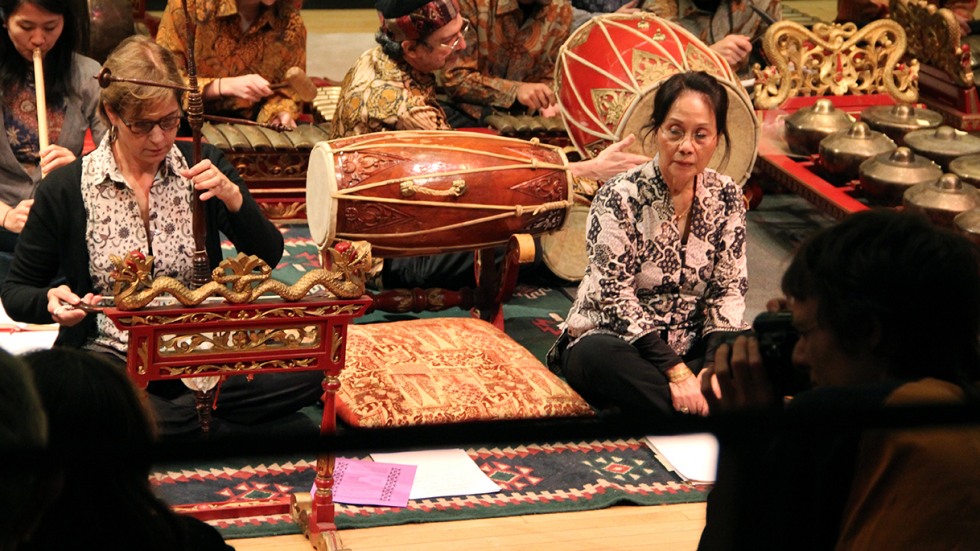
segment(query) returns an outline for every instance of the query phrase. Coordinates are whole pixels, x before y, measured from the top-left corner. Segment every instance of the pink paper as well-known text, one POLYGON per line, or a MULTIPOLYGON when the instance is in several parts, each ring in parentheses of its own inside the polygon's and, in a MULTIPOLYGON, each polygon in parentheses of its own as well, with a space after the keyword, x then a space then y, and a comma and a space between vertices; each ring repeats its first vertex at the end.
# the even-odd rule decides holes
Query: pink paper
MULTIPOLYGON (((343 458, 337 458, 335 462, 333 496, 333 502, 355 505, 369 505, 399 507, 407 506, 417 466, 395 464, 343 458)), ((315 484, 311 491, 311 495, 315 493, 315 484)))

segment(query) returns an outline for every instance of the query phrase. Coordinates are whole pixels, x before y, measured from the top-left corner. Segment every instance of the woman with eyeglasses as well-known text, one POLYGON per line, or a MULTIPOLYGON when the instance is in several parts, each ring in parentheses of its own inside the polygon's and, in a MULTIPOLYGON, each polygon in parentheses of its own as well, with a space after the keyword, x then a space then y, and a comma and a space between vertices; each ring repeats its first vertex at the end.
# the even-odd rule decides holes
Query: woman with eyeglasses
MULTIPOLYGON (((55 345, 79 347, 98 352, 121 366, 125 365, 129 335, 117 329, 107 317, 76 306, 81 303, 95 306, 113 287, 111 254, 123 258, 134 249, 154 257, 154 276, 168 275, 190 285, 195 244, 192 226, 192 208, 195 192, 200 192, 206 216, 206 250, 212 270, 222 260, 221 233, 240 251, 255 256, 276 267, 283 252, 283 235, 265 218, 237 172, 217 148, 202 144, 202 161, 193 164, 192 142, 175 140, 181 114, 181 92, 170 88, 114 81, 102 90, 99 111, 110 129, 96 150, 48 176, 38 188, 35 203, 22 235, 9 276, 0 293, 4 309, 15 320, 31 323, 56 323, 61 326, 55 345), (65 283, 53 286, 49 283, 60 272, 65 283)), ((301 408, 315 403, 321 394, 322 373, 310 372, 257 377, 251 382, 233 376, 222 384, 213 433, 245 425, 254 425, 294 413, 301 408)), ((183 86, 183 79, 171 54, 146 36, 133 36, 123 41, 110 55, 104 66, 115 77, 183 86)), ((168 436, 199 431, 192 393, 183 384, 150 383, 149 396, 161 434, 168 436)), ((317 428, 302 414, 294 420, 313 431, 317 428)))
POLYGON ((286 73, 292 66, 306 71, 306 50, 307 32, 300 13, 301 0, 169 0, 162 16, 155 40, 174 54, 185 77, 188 60, 188 43, 184 2, 195 26, 194 50, 198 81, 202 89, 206 113, 258 121, 264 124, 275 124, 294 129, 302 107, 295 91, 288 87, 272 88, 274 84, 286 82, 286 73))
POLYGON ((670 76, 656 91, 651 119, 644 131, 653 135, 657 153, 653 160, 605 182, 594 197, 586 225, 589 263, 560 337, 548 355, 549 366, 562 372, 571 386, 597 408, 628 411, 647 416, 671 417, 674 413, 706 415, 708 410, 697 375, 724 337, 747 328, 743 320, 747 282, 745 247, 745 207, 742 191, 732 179, 707 166, 720 145, 724 148, 723 165, 731 142, 727 125, 728 94, 715 78, 701 71, 670 76))
POLYGON ((9 269, 17 239, 26 221, 33 202, 34 191, 42 176, 73 161, 82 151, 87 131, 91 129, 95 141, 102 139, 106 129, 96 113, 99 91, 94 77, 100 68, 95 60, 74 53, 79 41, 78 21, 74 9, 75 3, 62 0, 0 0, 0 14, 5 30, 0 35, 0 110, 4 123, 4 131, 0 136, 0 282, 4 279, 9 269), (44 78, 44 94, 49 145, 41 149, 33 57, 34 49, 40 49, 44 78))

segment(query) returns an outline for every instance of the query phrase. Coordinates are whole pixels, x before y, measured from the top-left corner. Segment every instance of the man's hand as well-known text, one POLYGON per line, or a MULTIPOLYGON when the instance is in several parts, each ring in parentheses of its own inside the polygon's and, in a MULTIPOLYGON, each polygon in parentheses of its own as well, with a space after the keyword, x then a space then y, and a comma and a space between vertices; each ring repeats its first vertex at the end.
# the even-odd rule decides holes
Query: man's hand
POLYGON ((270 83, 263 77, 257 74, 249 74, 235 77, 222 77, 220 80, 220 92, 222 96, 229 96, 241 98, 251 102, 256 102, 271 95, 273 91, 270 87, 270 83))
POLYGON ((731 68, 735 70, 743 64, 747 59, 752 50, 752 43, 750 37, 744 35, 730 34, 724 37, 710 46, 710 48, 723 57, 728 63, 731 68))
POLYGON ((701 378, 701 391, 712 413, 770 408, 776 402, 772 385, 763 366, 757 339, 753 337, 739 336, 732 345, 722 344, 716 350, 714 366, 705 369, 706 373, 701 378))
POLYGON ((528 108, 531 113, 551 106, 556 103, 556 97, 553 91, 549 85, 541 83, 523 83, 518 86, 517 95, 517 101, 521 104, 528 108))

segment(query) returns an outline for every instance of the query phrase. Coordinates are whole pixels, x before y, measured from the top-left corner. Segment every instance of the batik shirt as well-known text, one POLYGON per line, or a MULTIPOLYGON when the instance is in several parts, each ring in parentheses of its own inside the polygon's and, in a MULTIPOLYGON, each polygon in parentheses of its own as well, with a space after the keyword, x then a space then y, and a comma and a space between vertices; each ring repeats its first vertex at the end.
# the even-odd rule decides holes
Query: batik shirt
MULTIPOLYGON (((241 29, 236 0, 186 0, 188 12, 195 15, 195 59, 199 86, 203 90, 209 83, 218 78, 257 74, 272 83, 283 82, 288 69, 294 66, 306 71, 306 50, 307 32, 299 12, 291 11, 287 19, 277 19, 272 9, 261 9, 257 18, 246 31, 241 29)), ((274 90, 274 94, 255 104, 240 98, 226 97, 206 103, 206 112, 227 114, 264 123, 268 122, 281 112, 288 112, 295 118, 300 114, 300 106, 289 87, 274 90)), ((186 77, 187 58, 186 23, 180 0, 169 0, 163 15, 156 37, 156 42, 176 54, 178 65, 186 77)))
MULTIPOLYGON (((890 4, 889 0, 837 0, 837 20, 848 21, 865 24, 880 18, 887 17, 890 4)), ((930 4, 949 9, 960 19, 966 21, 972 21, 977 5, 977 0, 928 0, 930 4)))
POLYGON ((568 0, 539 0, 537 9, 526 21, 518 0, 494 0, 488 1, 460 0, 460 13, 473 24, 475 31, 466 37, 467 48, 450 60, 439 78, 451 101, 476 120, 482 120, 484 107, 508 109, 515 104, 518 86, 522 83, 540 83, 553 84, 555 66, 559 50, 571 32, 572 10, 568 0))
MULTIPOLYGON (((149 195, 149 236, 141 216, 134 191, 124 179, 112 154, 107 136, 93 152, 82 159, 81 191, 86 215, 86 241, 90 258, 89 269, 94 287, 99 294, 110 294, 114 283, 111 274, 114 268, 109 255, 123 257, 134 249, 154 257, 154 277, 170 276, 189 286, 193 267, 194 242, 192 220, 193 187, 189 181, 179 176, 179 171, 188 169, 187 161, 176 147, 172 147, 154 178, 149 195)), ((97 316, 98 334, 96 343, 126 353, 129 333, 120 330, 105 316, 97 316)))
MULTIPOLYGON (((734 2, 722 1, 716 10, 709 12, 698 8, 692 0, 645 0, 642 4, 642 8, 658 16, 678 23, 708 45, 714 44, 729 34, 740 34, 755 39, 764 34, 768 24, 749 6, 750 2, 734 2)), ((781 19, 781 0, 753 0, 750 4, 773 17, 777 21, 781 19)), ((732 67, 737 70, 742 68, 732 67)))
POLYGON ((452 128, 446 123, 445 114, 436 99, 434 75, 418 72, 406 63, 397 61, 384 54, 380 45, 362 54, 344 77, 331 129, 331 139, 387 130, 448 130, 452 128))
POLYGON ((593 200, 587 222, 587 252, 589 263, 566 322, 571 347, 582 336, 598 333, 612 334, 631 342, 656 331, 677 355, 684 356, 696 339, 715 331, 735 331, 747 328, 743 321, 747 283, 745 208, 742 191, 731 178, 709 169, 697 177, 688 223, 689 231, 685 242, 681 237, 668 187, 659 170, 659 158, 614 178, 601 187, 593 200))

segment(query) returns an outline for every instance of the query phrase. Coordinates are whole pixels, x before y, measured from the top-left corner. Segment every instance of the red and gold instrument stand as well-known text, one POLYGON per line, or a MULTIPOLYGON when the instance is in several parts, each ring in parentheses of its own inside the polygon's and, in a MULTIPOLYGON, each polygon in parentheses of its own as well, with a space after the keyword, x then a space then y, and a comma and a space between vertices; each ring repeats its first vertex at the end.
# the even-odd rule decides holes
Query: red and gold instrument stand
POLYGON ((971 132, 980 130, 980 99, 975 85, 965 88, 957 85, 943 72, 933 67, 924 64, 920 68, 919 79, 920 101, 928 108, 942 114, 945 124, 964 131, 971 132))
MULTIPOLYGON (((345 364, 347 325, 366 312, 372 301, 368 296, 353 299, 308 297, 295 303, 278 299, 260 299, 247 304, 209 303, 199 307, 167 306, 131 310, 105 309, 104 313, 122 330, 129 332, 130 340, 127 368, 134 381, 143 388, 151 381, 196 377, 265 374, 302 371, 322 370, 325 374, 321 434, 327 435, 336 433, 336 393, 340 386, 339 375, 345 364)), ((291 511, 316 549, 338 549, 332 495, 334 456, 327 453, 318 457, 315 498, 310 499, 309 494, 293 496, 291 503, 265 501, 254 504, 254 514, 282 514, 291 511)), ((205 520, 246 514, 241 507, 224 511, 216 504, 212 507, 181 511, 205 520)), ((198 394, 205 412, 210 410, 210 401, 205 393, 198 394)), ((206 429, 207 416, 202 415, 202 428, 206 429)))
POLYGON ((822 212, 836 219, 841 219, 852 213, 868 209, 867 205, 859 200, 859 194, 854 185, 836 186, 824 179, 816 168, 815 157, 805 158, 790 152, 782 133, 785 117, 800 109, 814 104, 816 100, 825 97, 833 102, 835 107, 859 118, 860 112, 869 107, 880 105, 892 105, 896 103, 895 99, 885 94, 845 96, 815 96, 791 98, 779 109, 757 111, 763 127, 756 170, 764 176, 770 178, 784 188, 799 195, 810 202, 822 212))

